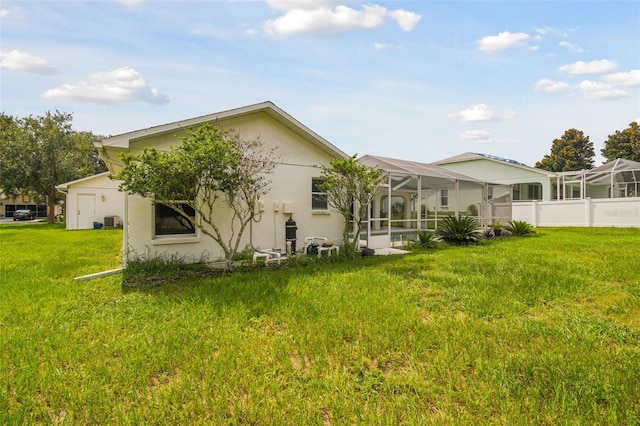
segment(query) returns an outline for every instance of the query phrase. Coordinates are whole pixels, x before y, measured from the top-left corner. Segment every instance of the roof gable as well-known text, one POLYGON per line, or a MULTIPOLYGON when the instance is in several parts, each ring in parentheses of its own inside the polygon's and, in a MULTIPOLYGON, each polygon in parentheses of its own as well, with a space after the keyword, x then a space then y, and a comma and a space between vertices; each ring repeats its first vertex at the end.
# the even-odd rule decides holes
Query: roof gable
POLYGON ((130 132, 110 137, 99 142, 99 148, 109 147, 129 149, 131 142, 140 139, 164 134, 174 132, 177 130, 199 125, 207 122, 222 121, 258 113, 263 112, 295 133, 310 141, 315 146, 335 157, 346 157, 347 154, 314 132, 270 101, 266 101, 261 103, 215 113, 130 132))

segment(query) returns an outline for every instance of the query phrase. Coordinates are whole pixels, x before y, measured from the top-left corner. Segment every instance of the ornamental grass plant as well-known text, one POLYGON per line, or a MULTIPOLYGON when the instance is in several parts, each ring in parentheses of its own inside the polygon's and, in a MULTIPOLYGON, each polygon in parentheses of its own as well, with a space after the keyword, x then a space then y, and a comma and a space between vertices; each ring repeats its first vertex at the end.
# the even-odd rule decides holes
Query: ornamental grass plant
POLYGON ((440 249, 418 250, 403 256, 381 256, 328 263, 304 263, 288 268, 247 270, 215 278, 188 277, 152 287, 131 288, 122 285, 122 276, 117 275, 84 282, 72 281, 72 277, 119 267, 122 240, 120 231, 68 231, 49 225, 0 227, 1 270, 0 327, 0 418, 3 424, 276 424, 405 424, 438 425, 461 424, 610 424, 631 425, 640 423, 640 267, 640 232, 636 229, 542 229, 532 238, 495 239, 478 246, 446 246, 440 249))

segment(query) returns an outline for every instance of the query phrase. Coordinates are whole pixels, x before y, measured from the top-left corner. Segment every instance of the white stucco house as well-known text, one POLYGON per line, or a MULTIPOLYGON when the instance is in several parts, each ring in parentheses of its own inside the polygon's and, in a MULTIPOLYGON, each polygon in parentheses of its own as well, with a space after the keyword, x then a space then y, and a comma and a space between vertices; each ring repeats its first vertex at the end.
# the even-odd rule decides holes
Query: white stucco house
MULTIPOLYGON (((257 248, 286 250, 286 222, 290 217, 297 222, 297 250, 301 249, 304 238, 310 236, 321 236, 337 244, 341 243, 344 220, 342 216, 330 210, 325 197, 317 187, 320 182, 321 166, 328 165, 332 159, 346 157, 345 153, 301 123, 271 102, 257 104, 139 130, 107 138, 95 144, 111 173, 116 173, 122 167, 121 154, 128 152, 141 153, 145 147, 154 147, 159 150, 167 150, 172 146, 180 143, 189 127, 196 127, 206 122, 214 122, 226 129, 233 129, 241 138, 250 139, 259 138, 267 148, 275 148, 278 159, 273 173, 269 177, 272 183, 270 192, 260 201, 259 208, 261 212, 259 221, 254 221, 244 235, 239 249, 249 246, 257 248)), ((164 225, 172 214, 161 204, 154 204, 151 199, 124 193, 123 225, 125 262, 129 259, 143 256, 178 255, 184 258, 200 259, 204 257, 213 261, 224 257, 221 249, 213 239, 200 233, 197 229, 176 231, 164 225)), ((220 203, 219 224, 229 219, 220 203)))
POLYGON ((100 223, 108 227, 120 227, 124 209, 124 195, 118 191, 118 183, 109 178, 110 172, 106 172, 57 185, 57 189, 65 195, 65 212, 66 230, 91 229, 94 223, 100 223))

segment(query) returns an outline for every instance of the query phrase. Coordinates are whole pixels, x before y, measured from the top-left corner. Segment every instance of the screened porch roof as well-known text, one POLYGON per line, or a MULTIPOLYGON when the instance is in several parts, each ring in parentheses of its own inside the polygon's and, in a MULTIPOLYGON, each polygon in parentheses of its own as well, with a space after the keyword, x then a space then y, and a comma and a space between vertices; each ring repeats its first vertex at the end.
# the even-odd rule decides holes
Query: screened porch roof
POLYGON ((609 184, 612 179, 617 182, 640 182, 640 162, 619 158, 615 160, 611 161, 593 169, 584 171, 586 182, 592 184, 609 184))
POLYGON ((371 155, 366 155, 358 159, 359 162, 370 167, 376 166, 385 171, 393 174, 411 176, 420 176, 428 178, 432 178, 432 180, 445 180, 449 182, 456 181, 465 181, 480 184, 483 182, 466 175, 452 171, 436 165, 418 162, 371 155))

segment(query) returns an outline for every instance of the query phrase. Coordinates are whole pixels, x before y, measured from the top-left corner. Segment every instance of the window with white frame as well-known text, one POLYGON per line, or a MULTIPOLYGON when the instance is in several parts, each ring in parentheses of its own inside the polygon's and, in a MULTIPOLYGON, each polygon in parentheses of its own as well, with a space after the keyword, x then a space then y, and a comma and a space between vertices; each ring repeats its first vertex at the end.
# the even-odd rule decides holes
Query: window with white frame
POLYGON ((196 234, 195 219, 196 214, 194 209, 186 203, 181 203, 180 206, 186 216, 166 205, 158 202, 154 207, 155 209, 154 228, 155 236, 180 235, 187 236, 196 234))
POLYGON ((440 206, 443 207, 447 207, 448 205, 448 189, 441 189, 440 196, 440 206))
POLYGON ((328 204, 327 193, 319 187, 324 183, 324 179, 318 178, 312 178, 311 192, 312 198, 312 202, 311 204, 312 210, 328 210, 328 204))

